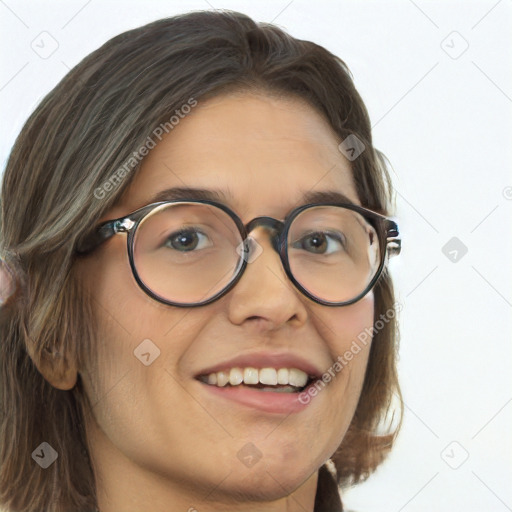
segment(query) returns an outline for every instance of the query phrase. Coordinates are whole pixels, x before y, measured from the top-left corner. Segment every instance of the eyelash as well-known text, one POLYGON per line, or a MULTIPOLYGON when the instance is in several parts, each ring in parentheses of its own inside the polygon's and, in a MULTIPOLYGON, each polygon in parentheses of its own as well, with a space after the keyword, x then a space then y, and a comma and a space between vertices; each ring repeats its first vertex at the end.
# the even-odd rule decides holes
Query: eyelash
MULTIPOLYGON (((316 235, 323 235, 329 240, 333 240, 339 244, 344 251, 346 248, 346 242, 345 237, 341 233, 329 231, 313 231, 304 234, 301 239, 293 243, 292 247, 296 248, 298 243, 304 242, 309 237, 316 235)), ((162 246, 172 248, 167 245, 180 236, 185 236, 191 234, 198 234, 202 237, 210 238, 201 229, 192 226, 172 233, 166 237, 162 246)), ((194 252, 198 248, 194 246, 194 249, 187 251, 180 251, 176 249, 180 252, 194 252)), ((335 251, 330 251, 320 254, 331 254, 335 251)), ((201 246, 199 250, 203 249, 205 248, 201 246)), ((328 240, 328 249, 330 244, 328 240)))

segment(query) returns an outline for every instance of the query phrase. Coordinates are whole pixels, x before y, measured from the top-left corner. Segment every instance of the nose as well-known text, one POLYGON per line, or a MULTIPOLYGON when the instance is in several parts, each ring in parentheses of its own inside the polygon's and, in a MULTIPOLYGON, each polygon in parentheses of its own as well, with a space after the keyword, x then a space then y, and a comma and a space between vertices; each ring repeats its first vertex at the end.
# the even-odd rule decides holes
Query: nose
POLYGON ((228 294, 230 319, 236 326, 247 322, 257 325, 260 329, 270 331, 278 329, 287 323, 292 324, 296 327, 302 325, 306 322, 308 315, 302 296, 289 279, 284 271, 278 251, 277 238, 276 233, 281 231, 270 225, 258 225, 253 230, 247 229, 253 241, 246 269, 239 281, 228 294), (251 260, 252 251, 261 253, 251 260))
POLYGON ((271 217, 256 217, 249 222, 245 227, 248 234, 249 234, 254 230, 258 228, 265 228, 271 240, 272 246, 275 251, 279 253, 279 239, 284 229, 284 223, 278 220, 271 217))

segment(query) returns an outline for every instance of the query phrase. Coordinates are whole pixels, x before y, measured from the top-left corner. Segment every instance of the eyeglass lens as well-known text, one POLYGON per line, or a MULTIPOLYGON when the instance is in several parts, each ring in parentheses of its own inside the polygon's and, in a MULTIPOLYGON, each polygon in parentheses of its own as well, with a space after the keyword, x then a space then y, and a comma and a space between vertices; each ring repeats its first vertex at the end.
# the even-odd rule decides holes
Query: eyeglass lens
MULTIPOLYGON (((133 242, 133 260, 138 277, 148 289, 161 298, 175 303, 192 304, 206 301, 227 287, 237 276, 243 264, 243 253, 239 250, 243 241, 237 226, 228 213, 212 205, 200 203, 170 203, 157 207, 141 221, 136 230, 133 242)), ((364 291, 377 272, 381 261, 381 252, 378 235, 373 226, 359 213, 345 208, 333 206, 314 206, 304 210, 294 218, 287 234, 288 259, 291 272, 296 280, 310 293, 321 300, 336 302, 350 301, 364 291)))

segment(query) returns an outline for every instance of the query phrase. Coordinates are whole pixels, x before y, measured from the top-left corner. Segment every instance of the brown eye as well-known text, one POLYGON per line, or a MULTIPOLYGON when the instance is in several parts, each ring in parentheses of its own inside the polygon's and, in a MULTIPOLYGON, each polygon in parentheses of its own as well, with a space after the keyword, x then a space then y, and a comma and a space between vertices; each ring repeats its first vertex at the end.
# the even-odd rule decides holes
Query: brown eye
POLYGON ((344 248, 343 239, 341 233, 328 233, 319 231, 310 233, 303 237, 298 241, 293 244, 293 247, 302 249, 312 253, 321 254, 330 254, 335 251, 344 248))
POLYGON ((163 245, 163 246, 174 249, 181 252, 186 252, 193 251, 198 248, 201 249, 208 246, 207 242, 208 238, 204 233, 194 229, 189 229, 185 230, 182 230, 176 233, 172 233, 166 240, 163 245))

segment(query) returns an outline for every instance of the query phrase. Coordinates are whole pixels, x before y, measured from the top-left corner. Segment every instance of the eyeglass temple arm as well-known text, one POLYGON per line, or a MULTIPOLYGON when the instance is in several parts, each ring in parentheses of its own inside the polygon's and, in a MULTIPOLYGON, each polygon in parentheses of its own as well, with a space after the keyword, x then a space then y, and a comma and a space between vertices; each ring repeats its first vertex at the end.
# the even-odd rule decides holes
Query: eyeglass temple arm
MULTIPOLYGON (((118 231, 123 230, 129 226, 125 226, 121 219, 116 219, 107 222, 100 226, 93 232, 77 243, 76 249, 76 253, 81 254, 85 254, 95 249, 117 233, 118 231)), ((390 256, 399 254, 401 250, 401 240, 397 223, 390 219, 386 219, 387 250, 390 256)), ((250 228, 254 227, 254 221, 258 221, 260 218, 252 220, 250 228)), ((267 219, 265 216, 260 219, 267 219)), ((133 220, 128 223, 132 224, 133 220)), ((250 227, 247 224, 246 228, 250 227)))
POLYGON ((79 254, 85 254, 92 251, 102 244, 107 240, 117 233, 117 228, 118 220, 113 220, 107 222, 99 227, 93 232, 83 239, 84 240, 79 241, 76 247, 76 252, 79 254))
POLYGON ((387 249, 389 256, 399 255, 401 251, 401 239, 397 223, 391 219, 387 219, 386 222, 387 244, 387 249))

